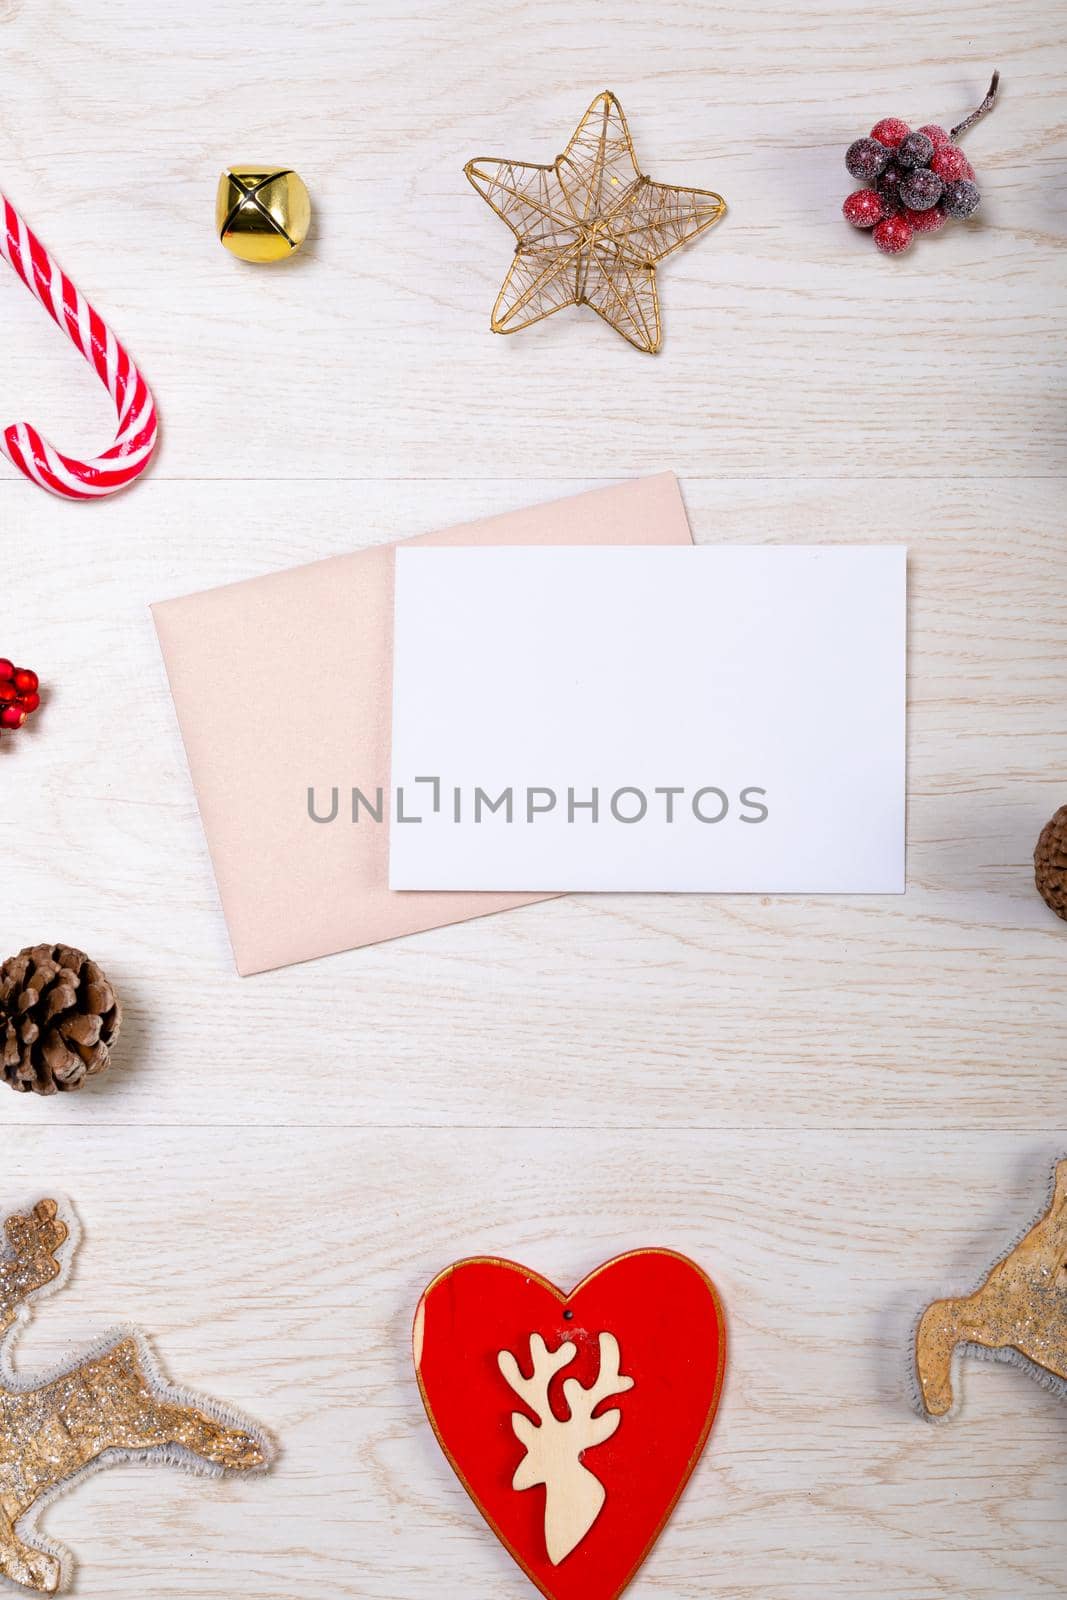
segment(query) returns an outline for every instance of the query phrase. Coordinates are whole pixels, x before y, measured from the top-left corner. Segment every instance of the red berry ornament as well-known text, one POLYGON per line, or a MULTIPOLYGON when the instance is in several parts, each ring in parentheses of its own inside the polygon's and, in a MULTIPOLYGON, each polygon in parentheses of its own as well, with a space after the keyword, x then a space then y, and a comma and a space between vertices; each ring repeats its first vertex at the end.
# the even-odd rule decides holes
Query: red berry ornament
POLYGON ((899 166, 905 169, 922 168, 928 166, 934 155, 935 147, 932 141, 921 132, 910 132, 901 142, 897 150, 896 159, 899 166))
POLYGON ((871 131, 870 137, 891 149, 896 149, 911 130, 908 124, 900 119, 891 117, 879 121, 871 131))
POLYGON ((946 186, 944 191, 943 208, 949 217, 965 220, 972 216, 978 209, 980 202, 980 194, 975 184, 966 180, 960 180, 946 186))
POLYGON ((875 182, 874 186, 881 200, 885 216, 897 214, 901 210, 900 188, 905 174, 896 161, 891 161, 875 182))
POLYGON ((962 150, 950 144, 937 149, 929 165, 932 171, 946 183, 973 176, 973 170, 962 150))
POLYGON ((40 706, 39 682, 37 674, 29 669, 15 667, 9 659, 0 657, 0 732, 17 730, 40 706))
POLYGON ((869 136, 854 140, 846 153, 846 165, 852 176, 869 186, 850 194, 842 206, 843 215, 853 226, 871 230, 875 244, 884 253, 894 255, 906 250, 915 233, 938 232, 949 218, 965 219, 973 215, 981 201, 972 166, 956 141, 992 108, 997 96, 1000 72, 996 72, 981 105, 949 132, 937 124, 926 124, 914 131, 901 119, 888 116, 875 124, 869 136))
POLYGON ((907 249, 912 239, 912 230, 902 216, 892 216, 879 223, 874 230, 873 237, 876 244, 881 251, 888 254, 897 254, 907 249))
POLYGON ((911 172, 902 180, 899 192, 901 201, 906 208, 920 211, 929 209, 937 204, 943 192, 942 180, 928 168, 922 168, 911 172))
POLYGON ((902 215, 913 233, 922 233, 938 231, 944 225, 947 219, 946 213, 937 205, 926 210, 913 210, 905 209, 902 215))
POLYGON ((886 215, 879 193, 870 189, 859 189, 848 197, 842 206, 843 214, 850 223, 857 227, 865 229, 874 227, 886 215))
POLYGON ((851 175, 858 180, 871 182, 883 172, 890 160, 890 150, 872 137, 855 140, 846 153, 846 166, 851 175))

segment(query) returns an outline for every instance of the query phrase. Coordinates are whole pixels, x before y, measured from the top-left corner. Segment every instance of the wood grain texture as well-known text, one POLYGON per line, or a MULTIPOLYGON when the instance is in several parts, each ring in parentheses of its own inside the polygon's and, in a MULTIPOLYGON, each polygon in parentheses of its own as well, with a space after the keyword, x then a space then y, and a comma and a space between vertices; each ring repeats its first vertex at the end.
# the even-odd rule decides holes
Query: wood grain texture
MULTIPOLYGON (((523 1596, 529 1587, 479 1524, 423 1422, 406 1342, 417 1295, 441 1265, 473 1250, 514 1255, 561 1283, 642 1242, 686 1250, 720 1283, 731 1324, 734 1360, 710 1451, 634 1593, 670 1600, 947 1600, 1041 1600, 1062 1590, 1067 1452, 1062 1404, 1007 1367, 970 1366, 960 1420, 931 1429, 908 1408, 907 1333, 925 1298, 970 1286, 1042 1206, 1048 1165, 1067 1145, 1062 1078, 1067 932, 1034 895, 1029 857, 1042 822, 1067 796, 1067 542, 1063 533, 1065 23, 1051 0, 945 0, 938 8, 767 0, 700 8, 694 1, 409 0, 217 1, 147 9, 131 0, 1 0, 0 184, 125 341, 156 390, 164 432, 151 477, 108 505, 65 506, 0 473, 0 521, 7 549, 0 646, 47 680, 41 717, 0 747, 1 951, 56 937, 89 948, 122 987, 128 1016, 114 1072, 83 1094, 46 1103, 6 1096, 0 1136, 7 1201, 57 1188, 73 1197, 87 1234, 73 1280, 23 1340, 27 1370, 126 1316, 147 1327, 173 1376, 239 1404, 278 1432, 286 1453, 273 1478, 219 1485, 116 1468, 50 1509, 45 1526, 80 1556, 79 1595, 179 1600, 523 1596), (668 466, 679 473, 697 540, 907 541, 911 552, 908 894, 902 900, 577 896, 243 982, 234 976, 147 602, 668 466), (567 313, 510 340, 487 333, 510 237, 461 176, 473 154, 551 159, 595 91, 616 90, 650 176, 720 189, 731 214, 660 273, 665 351, 642 358, 589 314, 567 313), (883 113, 950 123, 978 99, 995 64, 1004 72, 1003 104, 967 141, 987 196, 982 215, 889 262, 840 220, 846 144, 883 113), (304 173, 316 210, 310 246, 276 273, 234 263, 212 238, 213 185, 227 162, 278 157, 304 173)), ((73 450, 109 436, 107 397, 10 273, 0 280, 1 418, 28 416, 73 450)), ((278 740, 315 694, 280 648, 278 740)))
POLYGON ((955 1424, 927 1425, 912 1409, 904 1355, 915 1314, 947 1280, 969 1287, 1045 1200, 1044 1170, 1067 1131, 1023 1138, 997 1133, 793 1133, 605 1130, 592 1145, 583 1130, 368 1130, 144 1130, 57 1128, 27 1132, 6 1168, 12 1191, 63 1181, 80 1194, 88 1231, 73 1280, 23 1342, 23 1361, 51 1359, 125 1312, 148 1326, 172 1375, 224 1395, 278 1431, 286 1454, 272 1478, 216 1484, 124 1468, 102 1473, 47 1512, 47 1527, 81 1554, 80 1595, 134 1598, 146 1587, 167 1600, 198 1594, 284 1600, 328 1590, 347 1597, 524 1596, 529 1587, 481 1525, 427 1427, 410 1369, 409 1322, 420 1292, 444 1260, 482 1250, 533 1263, 564 1286, 625 1247, 669 1241, 711 1270, 727 1306, 733 1347, 722 1406, 707 1452, 635 1592, 696 1599, 713 1592, 738 1600, 791 1600, 809 1593, 854 1594, 858 1583, 887 1600, 1053 1595, 1062 1580, 1063 1415, 1053 1400, 1016 1369, 972 1363, 964 1373, 965 1413, 955 1424), (144 1205, 159 1209, 158 1238, 144 1231, 144 1205))

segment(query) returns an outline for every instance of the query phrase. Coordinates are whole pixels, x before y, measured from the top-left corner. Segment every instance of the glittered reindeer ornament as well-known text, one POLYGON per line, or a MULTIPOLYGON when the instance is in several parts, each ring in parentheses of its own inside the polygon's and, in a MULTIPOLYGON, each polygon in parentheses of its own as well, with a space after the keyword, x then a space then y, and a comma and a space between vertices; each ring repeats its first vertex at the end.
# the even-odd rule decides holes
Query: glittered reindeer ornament
POLYGON ((169 1462, 204 1472, 247 1471, 267 1466, 273 1453, 265 1436, 226 1408, 167 1385, 142 1335, 129 1328, 100 1342, 75 1364, 53 1371, 43 1382, 19 1378, 10 1363, 16 1323, 25 1319, 28 1300, 63 1284, 76 1240, 75 1220, 51 1199, 43 1199, 27 1213, 9 1216, 3 1225, 7 1248, 0 1260, 0 1576, 26 1591, 51 1594, 62 1588, 71 1561, 64 1551, 30 1530, 35 1516, 49 1500, 96 1468, 125 1458, 169 1462))
POLYGON ((1061 1159, 1054 1171, 1052 1198, 1046 1211, 1006 1256, 994 1265, 979 1288, 969 1295, 933 1302, 923 1313, 916 1332, 914 1355, 922 1410, 931 1418, 945 1417, 955 1406, 952 1369, 957 1350, 964 1349, 989 1357, 1016 1362, 1060 1395, 1067 1395, 1067 1160, 1061 1159))

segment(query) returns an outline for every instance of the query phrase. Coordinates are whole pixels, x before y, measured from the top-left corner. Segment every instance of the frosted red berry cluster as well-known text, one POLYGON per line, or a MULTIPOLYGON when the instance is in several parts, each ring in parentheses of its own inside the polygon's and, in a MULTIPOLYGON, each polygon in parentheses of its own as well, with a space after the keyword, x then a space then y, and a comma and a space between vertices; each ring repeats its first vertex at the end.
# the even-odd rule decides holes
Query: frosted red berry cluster
POLYGON ((0 731, 19 729, 28 717, 36 711, 40 705, 39 682, 37 674, 29 669, 17 667, 8 659, 0 657, 0 731))
POLYGON ((874 243, 885 253, 896 254, 908 248, 915 233, 937 232, 949 218, 966 219, 976 212, 981 201, 972 166, 946 130, 933 124, 913 130, 899 118, 888 118, 876 123, 869 136, 854 141, 845 155, 849 174, 869 185, 852 193, 843 204, 843 216, 858 228, 873 229, 874 243))

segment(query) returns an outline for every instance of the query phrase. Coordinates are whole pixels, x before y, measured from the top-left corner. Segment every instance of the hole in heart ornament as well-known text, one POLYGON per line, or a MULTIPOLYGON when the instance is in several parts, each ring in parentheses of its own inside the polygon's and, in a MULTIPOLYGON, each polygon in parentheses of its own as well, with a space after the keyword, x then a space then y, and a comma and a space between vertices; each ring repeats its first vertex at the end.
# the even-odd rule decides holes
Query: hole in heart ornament
POLYGON ((447 1268, 427 1287, 416 1313, 413 1338, 415 1367, 428 1418, 451 1466, 497 1537, 547 1600, 614 1600, 632 1579, 661 1533, 707 1441, 719 1402, 725 1368, 726 1334, 721 1303, 713 1282, 693 1261, 667 1249, 628 1252, 598 1268, 568 1294, 519 1264, 496 1258, 469 1258, 447 1268))

